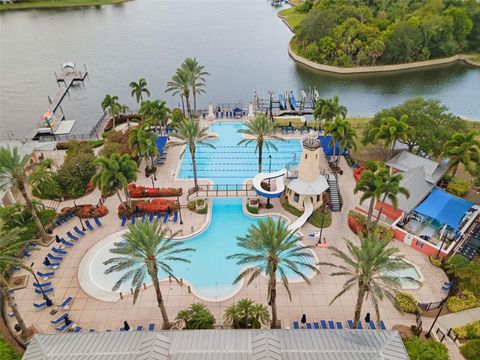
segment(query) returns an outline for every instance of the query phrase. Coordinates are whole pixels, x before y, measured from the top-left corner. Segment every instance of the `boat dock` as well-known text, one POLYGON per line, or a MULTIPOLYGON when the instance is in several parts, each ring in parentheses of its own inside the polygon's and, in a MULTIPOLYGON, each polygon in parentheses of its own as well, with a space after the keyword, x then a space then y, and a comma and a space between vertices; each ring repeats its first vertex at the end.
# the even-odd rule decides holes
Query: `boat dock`
POLYGON ((307 90, 301 90, 298 95, 293 92, 295 91, 281 91, 276 94, 272 91, 268 91, 267 96, 262 96, 259 91, 255 93, 254 100, 254 108, 255 112, 266 113, 270 114, 273 116, 296 115, 301 115, 312 114, 315 106, 315 101, 320 98, 317 89, 309 89, 307 90))
POLYGON ((74 64, 70 63, 62 64, 62 71, 60 74, 54 73, 58 83, 63 83, 64 87, 61 86, 53 98, 48 97, 50 103, 46 111, 54 112, 59 108, 62 101, 72 85, 77 82, 83 82, 88 74, 88 72, 84 64, 84 71, 77 70, 74 64))

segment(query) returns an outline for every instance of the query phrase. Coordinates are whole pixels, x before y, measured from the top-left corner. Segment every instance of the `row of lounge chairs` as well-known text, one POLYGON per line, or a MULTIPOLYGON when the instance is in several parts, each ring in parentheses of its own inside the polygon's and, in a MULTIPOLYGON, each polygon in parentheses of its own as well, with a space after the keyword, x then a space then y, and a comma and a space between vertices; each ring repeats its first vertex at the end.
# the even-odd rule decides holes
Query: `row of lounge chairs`
MULTIPOLYGON (((131 219, 131 224, 135 224, 136 221, 147 222, 151 223, 154 221, 163 221, 164 224, 171 219, 175 224, 178 220, 179 216, 178 211, 175 210, 173 213, 170 211, 154 213, 150 213, 144 212, 141 218, 135 213, 132 214, 131 219)), ((125 227, 127 220, 127 216, 123 215, 121 223, 121 227, 125 227)))
POLYGON ((56 330, 60 332, 64 332, 70 329, 72 330, 72 332, 76 333, 81 331, 81 327, 77 326, 74 322, 68 318, 68 313, 64 313, 64 314, 57 318, 58 319, 51 320, 51 322, 55 327, 56 330), (67 323, 67 317, 69 321, 67 323))
POLYGON ((316 132, 320 130, 317 128, 311 128, 307 127, 306 129, 302 128, 300 129, 296 129, 292 127, 285 126, 281 128, 281 132, 283 135, 287 135, 292 134, 292 135, 297 134, 306 135, 312 130, 316 132))
POLYGON ((66 215, 57 219, 55 222, 55 224, 58 228, 59 227, 66 223, 70 220, 76 216, 70 213, 66 215))
MULTIPOLYGON (((144 328, 143 325, 138 325, 135 329, 135 331, 145 331, 143 330, 151 331, 155 331, 156 329, 156 325, 155 323, 151 323, 147 326, 149 327, 144 328)), ((126 331, 124 327, 122 327, 118 330, 122 332, 126 331)), ((88 333, 89 332, 92 332, 90 333, 96 332, 95 329, 89 329, 88 333)), ((110 332, 112 331, 111 329, 107 329, 106 332, 110 332)), ((132 327, 131 332, 133 329, 132 327)))
MULTIPOLYGON (((306 329, 344 329, 342 322, 335 322, 331 320, 328 321, 324 320, 320 320, 320 322, 306 323, 305 326, 306 329)), ((367 324, 363 325, 362 321, 359 321, 356 329, 362 330, 363 329, 376 330, 377 328, 376 324, 372 320, 367 324)), ((346 325, 348 329, 354 329, 354 324, 353 320, 348 320, 346 325)), ((293 321, 293 329, 300 329, 300 325, 298 321, 293 321)), ((380 330, 386 330, 386 326, 384 322, 380 321, 380 330)))

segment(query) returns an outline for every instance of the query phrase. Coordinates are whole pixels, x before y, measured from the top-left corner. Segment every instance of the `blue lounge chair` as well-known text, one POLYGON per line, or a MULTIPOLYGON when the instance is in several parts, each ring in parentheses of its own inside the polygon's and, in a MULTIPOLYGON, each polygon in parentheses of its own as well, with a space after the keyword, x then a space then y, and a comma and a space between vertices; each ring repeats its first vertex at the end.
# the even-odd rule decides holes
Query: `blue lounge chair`
POLYGON ((121 223, 121 227, 125 227, 127 219, 127 216, 125 215, 123 215, 121 223))
POLYGON ((93 226, 92 225, 89 220, 86 220, 85 223, 86 227, 87 225, 88 230, 93 231, 95 230, 93 226))
POLYGON ((71 219, 75 217, 76 216, 72 213, 68 213, 66 216, 67 219, 71 219))
POLYGON ((335 326, 334 321, 330 320, 328 322, 329 329, 335 329, 335 326))
POLYGON ((318 330, 319 329, 320 329, 319 323, 317 322, 313 322, 313 328, 318 330))
POLYGON ((43 289, 47 288, 52 286, 52 283, 50 282, 46 282, 42 284, 33 283, 33 285, 35 288, 39 288, 41 287, 43 289))
POLYGON ((28 251, 24 250, 26 251, 23 251, 23 257, 30 257, 31 255, 28 251))
POLYGON ((60 263, 50 263, 50 265, 45 265, 47 264, 43 263, 44 265, 45 266, 51 269, 56 270, 60 265, 60 263))
POLYGON ((133 213, 131 217, 131 223, 132 225, 135 224, 136 218, 136 213, 133 213))
POLYGON ((169 211, 166 211, 163 218, 163 223, 166 223, 168 220, 170 213, 169 211))
POLYGON ((141 325, 137 326, 136 331, 143 331, 143 327, 144 326, 141 325))
POLYGON ((161 211, 160 213, 159 211, 157 214, 157 219, 155 220, 159 221, 161 219, 162 215, 161 211))
POLYGON ((327 324, 325 320, 322 320, 320 321, 322 329, 328 329, 327 324))
POLYGON ((175 224, 178 220, 178 211, 174 211, 173 220, 173 221, 175 224))
POLYGON ((348 320, 347 323, 349 329, 353 329, 353 321, 352 320, 348 320))
POLYGON ((372 321, 371 320, 368 324, 370 329, 375 330, 376 330, 376 326, 374 322, 372 321))
POLYGON ((42 309, 47 307, 47 305, 46 301, 38 304, 37 303, 33 303, 33 306, 38 309, 42 309))
POLYGON ((80 236, 85 236, 85 232, 81 230, 76 226, 74 226, 74 231, 80 236))
POLYGON ((77 326, 73 331, 75 333, 77 333, 81 331, 81 327, 77 326))
POLYGON ((65 240, 62 238, 61 241, 62 244, 68 247, 73 247, 74 244, 71 242, 69 242, 65 240))
POLYGON ((74 241, 78 241, 79 239, 79 238, 75 236, 69 231, 67 231, 67 235, 70 239, 74 241))
POLYGON ((150 213, 149 218, 149 223, 152 223, 154 217, 154 213, 150 213))
POLYGON ((53 271, 47 272, 44 273, 44 272, 37 271, 37 275, 42 278, 45 279, 47 279, 54 276, 56 274, 53 271))
POLYGON ((148 329, 148 331, 155 331, 156 327, 157 326, 153 323, 150 323, 148 329))
POLYGON ((60 323, 60 322, 64 321, 67 315, 67 313, 65 313, 56 319, 55 320, 51 320, 51 323, 55 325, 60 323))
POLYGON ((294 321, 293 324, 293 329, 299 329, 300 328, 299 325, 298 321, 294 321))
POLYGON ((73 321, 72 321, 68 324, 69 325, 65 324, 59 327, 55 327, 56 330, 60 332, 64 332, 68 329, 74 325, 73 321))
POLYGON ((52 252, 53 252, 59 255, 64 256, 68 254, 69 253, 65 250, 61 250, 56 248, 57 247, 52 247, 52 252))
POLYGON ((51 260, 53 260, 59 262, 63 260, 63 257, 57 256, 55 256, 50 253, 46 256, 51 260))
POLYGON ((146 212, 144 212, 142 218, 142 222, 145 222, 146 218, 146 212))
POLYGON ((305 324, 307 329, 312 329, 312 324, 311 323, 307 323, 305 324))
POLYGON ((96 224, 98 227, 102 227, 103 225, 98 218, 99 217, 94 217, 94 220, 96 224))
POLYGON ((387 330, 386 326, 383 320, 381 320, 380 323, 380 329, 383 330, 387 330))
POLYGON ((58 306, 65 309, 65 311, 67 307, 68 309, 68 306, 72 303, 73 299, 72 297, 68 297, 58 306))
POLYGON ((336 328, 339 329, 343 329, 343 326, 341 322, 336 322, 336 328))
POLYGON ((55 221, 55 225, 58 227, 60 227, 62 225, 62 221, 61 223, 60 219, 59 219, 55 221))
POLYGON ((49 288, 45 289, 42 288, 43 292, 42 294, 42 292, 39 288, 35 288, 34 290, 36 294, 43 295, 43 293, 46 294, 49 294, 54 292, 54 289, 53 288, 49 288))
POLYGON ((361 321, 359 321, 357 325, 357 329, 363 330, 361 329, 363 329, 363 325, 361 321))

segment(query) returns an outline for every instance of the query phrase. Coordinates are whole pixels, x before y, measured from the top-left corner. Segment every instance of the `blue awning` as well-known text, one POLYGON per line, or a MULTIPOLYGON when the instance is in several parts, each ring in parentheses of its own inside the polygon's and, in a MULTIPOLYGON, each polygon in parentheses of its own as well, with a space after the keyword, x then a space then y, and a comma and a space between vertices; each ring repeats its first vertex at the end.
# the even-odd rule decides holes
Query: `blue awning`
MULTIPOLYGON (((333 156, 333 146, 330 145, 332 136, 328 135, 329 136, 320 136, 319 139, 322 146, 324 152, 326 156, 333 156)), ((335 149, 335 154, 338 155, 340 151, 340 145, 341 144, 337 143, 335 149)), ((348 149, 343 151, 342 155, 346 155, 348 153, 348 149)))
POLYGON ((437 220, 443 224, 446 224, 455 230, 458 230, 459 225, 462 218, 469 208, 475 204, 473 203, 462 199, 448 193, 437 188, 434 188, 430 194, 415 210, 415 212, 422 214, 437 220))
POLYGON ((163 151, 166 143, 168 139, 168 136, 159 136, 157 140, 157 147, 159 154, 163 154, 163 151))

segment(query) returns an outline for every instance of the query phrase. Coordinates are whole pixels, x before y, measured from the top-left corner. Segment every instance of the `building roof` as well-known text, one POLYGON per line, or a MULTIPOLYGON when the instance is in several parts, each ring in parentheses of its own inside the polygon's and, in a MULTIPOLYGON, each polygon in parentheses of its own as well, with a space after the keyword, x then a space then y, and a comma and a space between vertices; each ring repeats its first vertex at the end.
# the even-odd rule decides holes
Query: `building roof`
POLYGON ((317 178, 310 182, 300 178, 294 179, 288 183, 287 188, 301 195, 318 195, 322 193, 329 188, 329 186, 325 176, 321 175, 317 177, 317 178))
POLYGON ((400 171, 405 172, 419 167, 423 167, 425 174, 425 179, 432 184, 436 184, 447 170, 448 168, 447 163, 439 163, 432 160, 411 153, 407 151, 401 151, 387 162, 387 165, 400 171))
POLYGON ((367 330, 303 330, 204 330, 141 332, 70 333, 66 334, 43 334, 35 335, 23 356, 23 360, 170 360, 201 360, 205 359, 228 360, 283 360, 306 359, 339 360, 409 360, 400 335, 395 331, 381 330, 377 331, 367 330))
MULTIPOLYGON (((434 185, 429 182, 425 179, 425 172, 424 167, 418 167, 401 174, 403 179, 400 181, 400 185, 408 190, 410 194, 408 198, 402 194, 397 195, 398 204, 397 208, 407 213, 411 212, 421 201, 425 199, 432 190, 434 185)), ((390 200, 385 202, 391 204, 390 200)))

